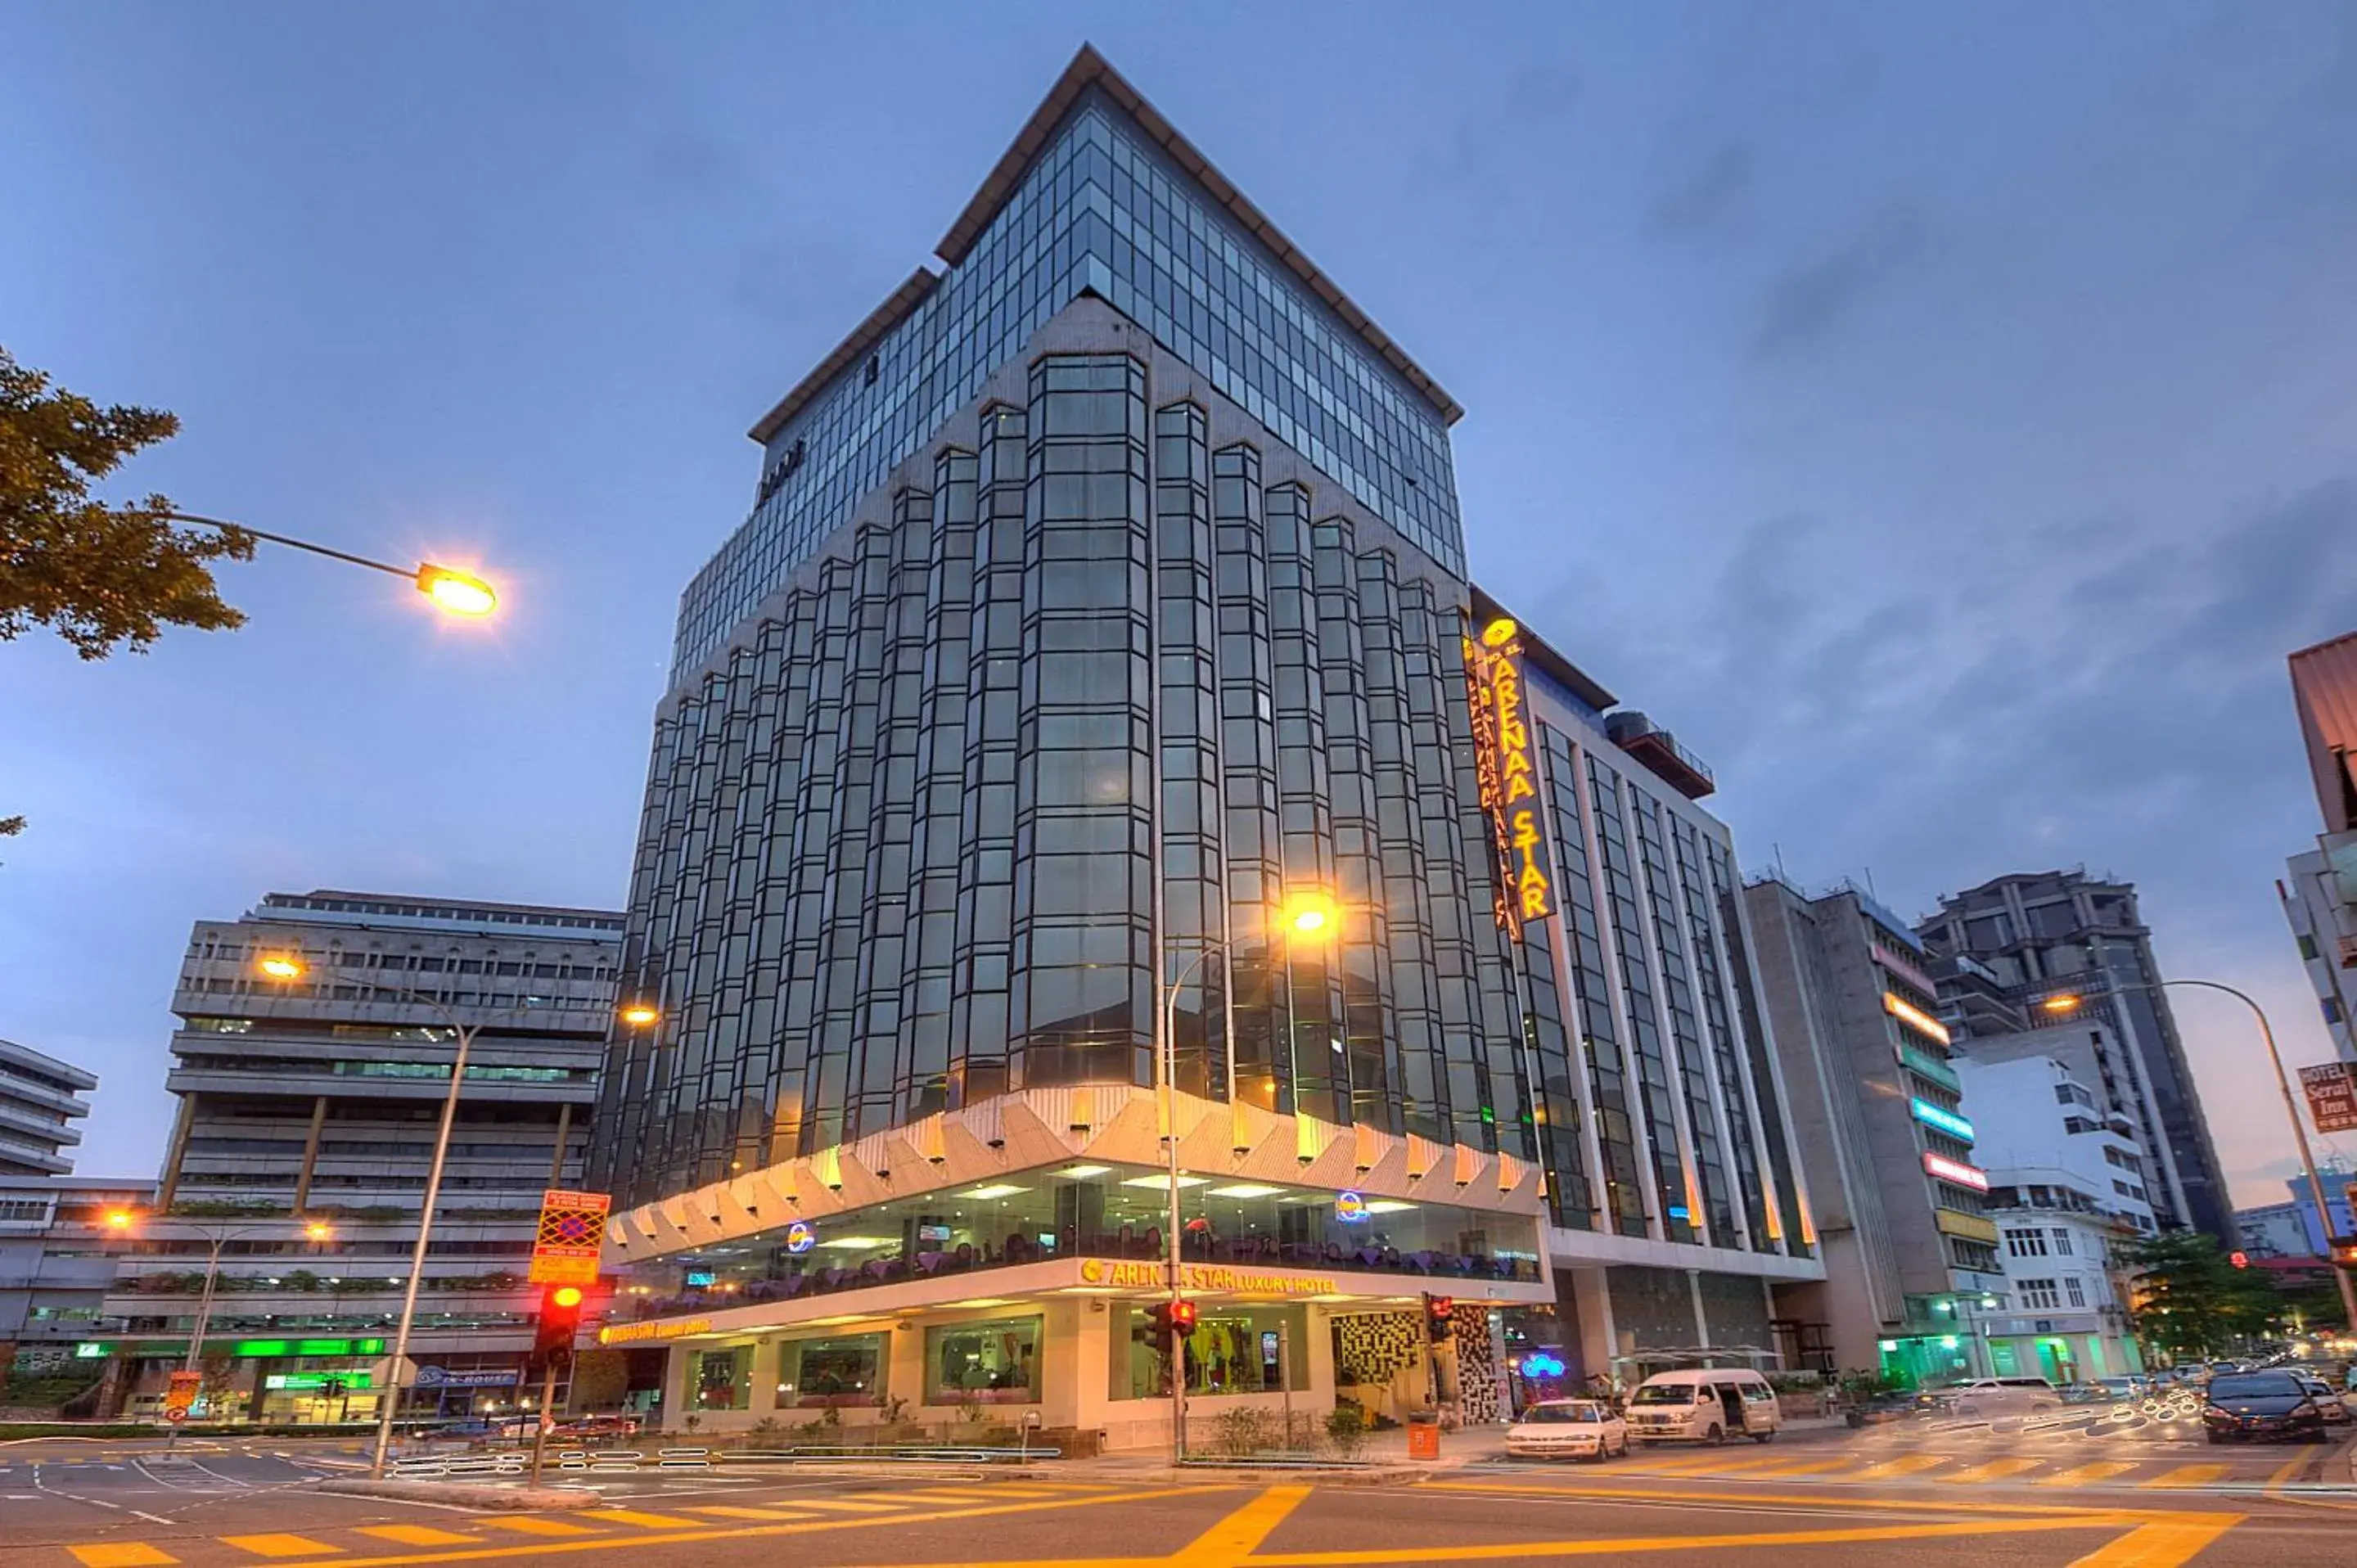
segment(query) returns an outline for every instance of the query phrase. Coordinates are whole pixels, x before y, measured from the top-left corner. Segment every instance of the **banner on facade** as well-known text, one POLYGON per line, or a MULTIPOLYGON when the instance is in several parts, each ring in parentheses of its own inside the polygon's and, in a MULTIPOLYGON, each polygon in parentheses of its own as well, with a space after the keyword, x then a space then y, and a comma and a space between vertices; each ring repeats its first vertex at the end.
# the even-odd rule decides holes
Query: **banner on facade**
POLYGON ((2315 1128, 2320 1134, 2357 1130, 2357 1069, 2343 1061, 2299 1068, 2299 1076, 2315 1128))
POLYGON ((1491 833, 1497 861, 1498 894, 1493 910, 1499 926, 1518 936, 1524 923, 1545 918, 1555 911, 1534 757, 1534 737, 1523 693, 1520 628, 1511 618, 1499 618, 1462 641, 1481 804, 1491 820, 1491 833))
POLYGON ((605 1224, 612 1199, 606 1194, 552 1189, 545 1191, 528 1275, 529 1283, 587 1285, 596 1283, 605 1224))

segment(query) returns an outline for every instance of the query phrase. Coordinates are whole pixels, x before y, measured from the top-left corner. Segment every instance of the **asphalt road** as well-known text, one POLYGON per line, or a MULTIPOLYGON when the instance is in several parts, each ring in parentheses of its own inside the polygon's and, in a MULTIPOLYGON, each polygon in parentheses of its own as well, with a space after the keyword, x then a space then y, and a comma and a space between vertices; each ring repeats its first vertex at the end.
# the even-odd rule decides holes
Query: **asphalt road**
POLYGON ((2018 1433, 1818 1434, 1764 1448, 1645 1454, 1607 1465, 1476 1465, 1384 1486, 1342 1486, 1281 1475, 1178 1477, 1113 1463, 1037 1468, 1017 1477, 778 1472, 601 1475, 576 1506, 543 1513, 487 1512, 322 1493, 308 1483, 359 1461, 335 1445, 270 1443, 188 1445, 168 1456, 139 1444, 22 1445, 0 1449, 0 1563, 53 1568, 249 1568, 270 1562, 372 1566, 534 1558, 596 1568, 675 1568, 728 1563, 977 1568, 1135 1565, 1555 1563, 1579 1556, 1646 1556, 1669 1564, 1745 1560, 1885 1568, 1896 1552, 1912 1568, 2172 1568, 2186 1562, 2260 1568, 2343 1568, 2357 1561, 2357 1488, 2286 1472, 2323 1451, 2228 1450, 2224 1474, 2167 1482, 2126 1471, 2088 1486, 2002 1467, 2031 1444, 2018 1433))

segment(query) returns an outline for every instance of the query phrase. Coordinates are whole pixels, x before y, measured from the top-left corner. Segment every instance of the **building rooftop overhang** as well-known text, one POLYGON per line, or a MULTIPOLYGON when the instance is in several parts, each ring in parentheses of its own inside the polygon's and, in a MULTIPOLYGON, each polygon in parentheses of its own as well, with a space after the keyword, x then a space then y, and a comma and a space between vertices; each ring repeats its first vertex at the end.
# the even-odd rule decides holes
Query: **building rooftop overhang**
POLYGON ((1469 585, 1471 614, 1479 626, 1501 617, 1513 619, 1521 630, 1524 661, 1530 666, 1543 672, 1601 714, 1616 705, 1619 699, 1555 648, 1529 624, 1476 584, 1469 585))
MULTIPOLYGON (((1166 1164, 1157 1096, 1143 1087, 1108 1086, 1010 1093, 614 1215, 608 1222, 602 1268, 606 1273, 666 1254, 745 1239, 785 1226, 1076 1161, 1153 1168, 1166 1164)), ((1505 1155, 1261 1110, 1181 1094, 1176 1097, 1180 1166, 1189 1176, 1328 1188, 1524 1218, 1536 1224, 1544 1206, 1538 1168, 1505 1155)))

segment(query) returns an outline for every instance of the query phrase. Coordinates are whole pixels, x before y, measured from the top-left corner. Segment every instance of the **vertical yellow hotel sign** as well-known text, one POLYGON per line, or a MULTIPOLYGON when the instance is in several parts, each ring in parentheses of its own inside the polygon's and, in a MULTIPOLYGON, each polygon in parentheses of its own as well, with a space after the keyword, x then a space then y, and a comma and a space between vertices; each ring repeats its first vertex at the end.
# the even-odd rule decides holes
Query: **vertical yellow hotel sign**
POLYGON ((1500 617, 1463 642, 1481 801, 1491 819, 1491 835, 1498 860, 1499 893, 1494 913, 1501 927, 1518 935, 1523 924, 1555 913, 1533 751, 1534 740, 1523 688, 1519 628, 1512 620, 1500 617))

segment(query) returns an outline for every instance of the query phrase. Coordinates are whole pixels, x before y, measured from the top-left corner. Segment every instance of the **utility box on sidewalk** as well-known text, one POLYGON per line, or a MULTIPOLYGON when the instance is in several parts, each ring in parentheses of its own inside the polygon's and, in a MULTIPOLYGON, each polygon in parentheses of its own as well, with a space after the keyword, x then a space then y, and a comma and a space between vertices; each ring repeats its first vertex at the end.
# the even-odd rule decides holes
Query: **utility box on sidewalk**
POLYGON ((1440 1456, 1440 1427, 1437 1412, 1412 1412, 1407 1419, 1407 1455, 1412 1460, 1437 1460, 1440 1456))

